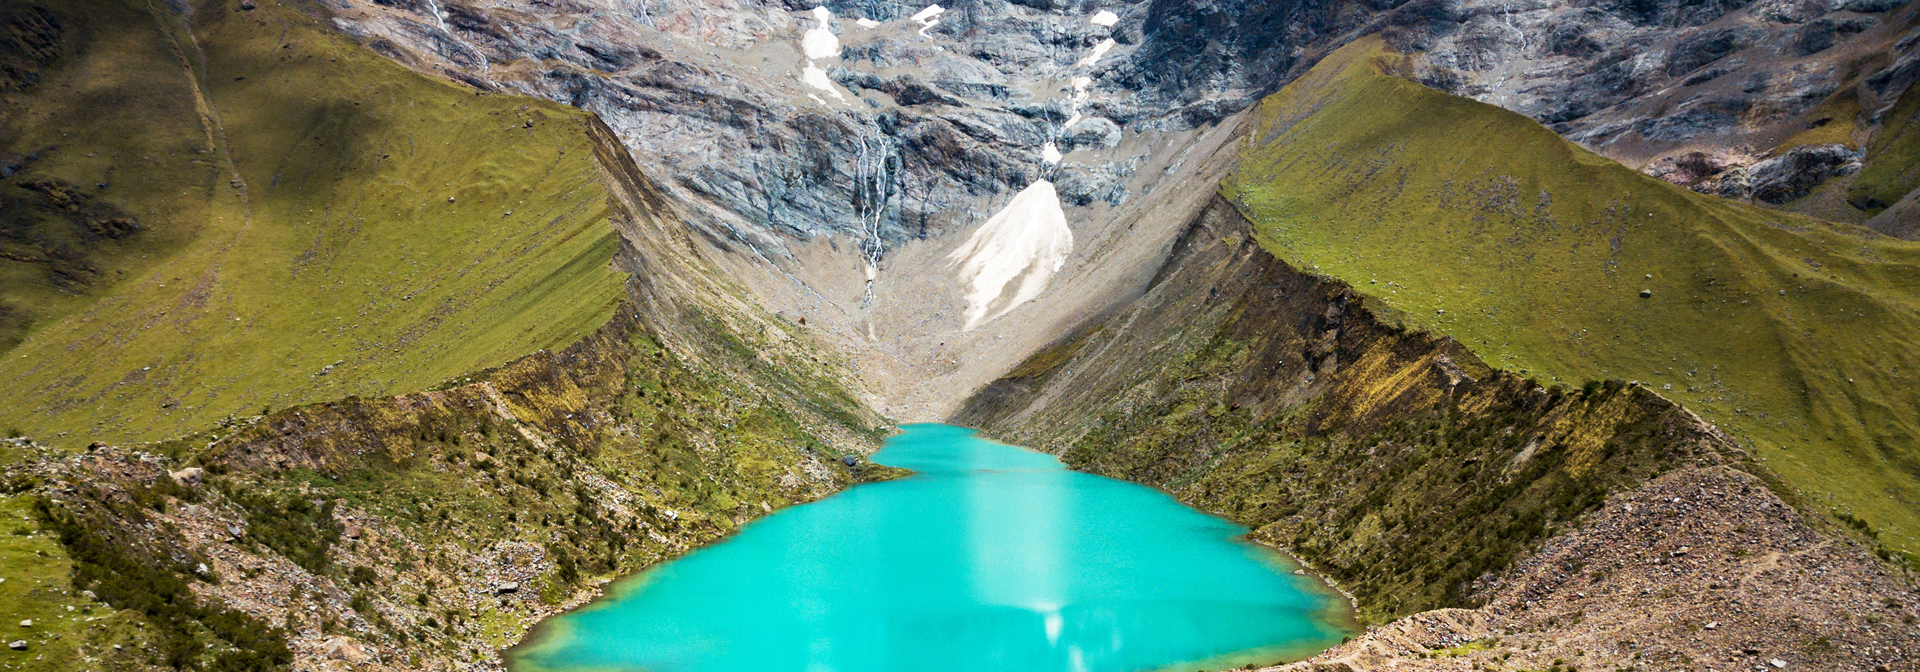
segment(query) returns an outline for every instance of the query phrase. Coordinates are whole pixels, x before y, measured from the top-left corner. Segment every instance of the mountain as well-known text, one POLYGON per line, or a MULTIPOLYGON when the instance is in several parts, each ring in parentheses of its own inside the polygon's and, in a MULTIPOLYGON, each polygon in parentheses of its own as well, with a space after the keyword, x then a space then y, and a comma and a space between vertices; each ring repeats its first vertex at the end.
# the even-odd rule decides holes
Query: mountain
MULTIPOLYGON (((328 28, 318 5, 210 5, 188 15, 158 4, 107 2, 25 8, 58 53, 11 103, 35 114, 14 117, 15 185, 58 184, 78 195, 82 217, 111 206, 139 223, 129 234, 83 250, 95 279, 68 288, 48 266, 18 261, 8 297, 31 321, 3 364, 14 398, 3 410, 16 435, 0 446, 10 533, 0 545, 0 603, 19 631, 25 669, 128 668, 281 669, 333 660, 442 668, 491 663, 538 618, 585 599, 605 580, 713 540, 777 505, 811 500, 886 471, 857 461, 876 447, 884 425, 843 383, 850 376, 798 326, 766 313, 702 261, 694 240, 613 134, 593 116, 543 101, 483 95, 410 72, 328 28), (76 106, 103 110, 96 122, 125 135, 70 133, 60 118, 76 106), (132 104, 151 86, 162 92, 152 106, 132 104)), ((66 226, 35 205, 35 234, 66 226)))
POLYGON ((58 260, 69 249, 81 271, 10 259, 9 305, 29 322, 29 336, 9 349, 0 371, 20 397, 0 413, 0 422, 18 433, 112 441, 150 441, 201 429, 222 418, 352 395, 375 396, 417 389, 544 348, 564 347, 605 323, 619 300, 621 279, 607 268, 618 246, 589 135, 592 117, 557 105, 483 96, 410 74, 306 17, 272 10, 204 12, 192 17, 123 2, 23 9, 57 26, 61 57, 15 102, 31 112, 14 120, 15 195, 43 211, 66 198, 84 220, 94 208, 118 216, 77 223, 43 219, 14 242, 58 260), (126 221, 120 232, 94 235, 95 221, 126 221), (124 61, 136 64, 123 80, 98 78, 98 70, 119 71, 124 61), (68 127, 75 116, 108 130, 68 127))
POLYGON ((1297 556, 1351 599, 1369 632, 1292 669, 1903 669, 1914 664, 1920 475, 1912 349, 1916 336, 1916 6, 1880 0, 1437 0, 1341 2, 967 0, 949 5, 745 0, 8 0, 0 14, 0 380, 8 381, 0 447, 0 621, 28 621, 7 664, 26 669, 490 669, 544 617, 590 600, 605 582, 717 540, 762 514, 899 473, 864 461, 898 422, 947 420, 1061 456, 1071 467, 1157 486, 1297 556))
POLYGON ((1349 281, 1401 313, 1405 326, 1450 335, 1501 368, 1566 385, 1605 379, 1633 380, 1693 410, 1746 445, 1797 488, 1828 507, 1872 521, 1895 550, 1920 550, 1920 482, 1915 369, 1905 354, 1920 335, 1920 270, 1913 246, 1853 227, 1753 208, 1674 189, 1590 154, 1521 117, 1428 90, 1392 75, 1362 77, 1345 72, 1303 78, 1262 103, 1240 163, 1221 191, 1255 222, 1263 245, 1295 266, 1349 281))
MULTIPOLYGON (((1735 339, 1748 328, 1707 303, 1737 269, 1754 268, 1713 244, 1727 239, 1795 246, 1801 255, 1884 243, 1888 257, 1854 289, 1903 312, 1895 258, 1911 246, 1860 230, 1733 204, 1680 189, 1584 151, 1520 115, 1432 90, 1405 78, 1410 60, 1372 39, 1352 43, 1267 100, 1246 120, 1240 163, 1145 294, 1123 309, 1087 322, 973 397, 957 419, 1013 441, 1057 452, 1077 468, 1163 486, 1185 501, 1254 527, 1253 537, 1289 548, 1344 588, 1376 629, 1301 669, 1471 669, 1480 665, 1604 667, 1625 658, 1670 662, 1784 658, 1820 669, 1842 669, 1861 651, 1908 645, 1911 627, 1879 628, 1852 620, 1907 601, 1913 589, 1886 560, 1911 566, 1902 447, 1859 460, 1840 446, 1768 443, 1753 423, 1725 422, 1689 409, 1718 410, 1740 372, 1788 368, 1802 358, 1735 339), (1611 366, 1671 367, 1665 348, 1699 343, 1703 359, 1723 344, 1739 356, 1701 362, 1692 389, 1622 379, 1611 366), (1641 270, 1675 273, 1683 276, 1640 298, 1641 270), (1801 512, 1829 506, 1849 528, 1801 512), (1824 571, 1849 578, 1810 590, 1824 571), (1786 631, 1821 645, 1780 641, 1786 631), (1539 325, 1540 313, 1570 329, 1539 325)), ((1758 394, 1739 402, 1754 417, 1839 416, 1763 404, 1758 394)))

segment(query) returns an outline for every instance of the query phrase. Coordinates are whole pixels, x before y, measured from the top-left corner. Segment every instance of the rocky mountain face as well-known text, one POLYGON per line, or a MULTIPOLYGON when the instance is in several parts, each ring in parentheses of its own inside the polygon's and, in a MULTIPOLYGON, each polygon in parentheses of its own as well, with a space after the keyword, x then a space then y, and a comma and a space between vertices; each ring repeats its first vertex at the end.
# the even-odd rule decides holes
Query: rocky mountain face
MULTIPOLYGON (((506 89, 559 100, 600 113, 647 161, 664 169, 683 196, 712 206, 716 230, 777 253, 782 243, 765 235, 849 235, 882 249, 976 223, 965 215, 1042 174, 1058 174, 1070 205, 1128 198, 1126 157, 1100 156, 1127 134, 1152 135, 1217 122, 1288 81, 1324 53, 1362 33, 1383 32, 1397 49, 1421 57, 1423 82, 1527 114, 1584 145, 1636 165, 1680 150, 1772 149, 1808 128, 1872 129, 1920 72, 1909 9, 1893 0, 1582 2, 1498 0, 1309 3, 1170 0, 1131 3, 968 0, 920 22, 921 5, 877 1, 824 3, 840 50, 819 60, 836 90, 816 90, 803 82, 802 34, 822 27, 806 3, 728 2, 333 0, 338 24, 399 60, 489 89, 506 89), (1091 77, 1084 121, 1068 127, 1072 76, 1091 77), (1040 159, 1047 141, 1071 158, 1055 169, 1040 159), (1116 16, 1111 27, 1086 20, 1100 10, 1116 16), (1114 44, 1097 60, 1087 56, 1108 39, 1114 44)), ((1805 191, 1764 187, 1725 192, 1779 204, 1805 191)), ((1796 175, 1834 169, 1809 166, 1796 175)))
MULTIPOLYGON (((825 12, 775 3, 450 3, 365 1, 327 3, 337 25, 399 61, 489 90, 523 93, 565 101, 601 115, 720 256, 735 263, 732 274, 776 312, 803 321, 853 359, 877 407, 900 419, 938 419, 966 392, 1076 318, 1138 288, 1141 270, 1170 242, 1171 227, 1156 223, 1140 238, 1135 223, 1157 217, 1163 201, 1193 201, 1195 176, 1218 165, 1201 161, 1223 138, 1206 135, 1211 123, 1245 107, 1245 97, 1218 94, 1230 77, 1175 86, 1182 75, 1141 71, 1128 78, 1168 83, 1147 95, 1107 82, 1106 69, 1127 67, 1147 37, 1138 29, 1149 7, 966 3, 944 8, 875 2, 825 5, 825 12), (982 296, 994 301, 1002 282, 1051 291, 996 304, 996 315, 1032 299, 1046 305, 979 326, 964 318, 987 307, 966 305, 962 240, 1024 190, 1045 181, 1065 213, 1050 261, 968 276, 994 286, 982 296), (1095 262, 1101 249, 1113 249, 1129 263, 1095 262)), ((1028 242, 984 240, 974 250, 1019 248, 1028 242)))
MULTIPOLYGON (((1892 0, 1749 2, 1561 3, 1534 2, 1460 3, 1433 19, 1451 31, 1385 30, 1398 49, 1420 55, 1423 83, 1527 114, 1586 147, 1683 186, 1731 198, 1794 209, 1830 219, 1863 223, 1891 203, 1838 188, 1806 200, 1823 182, 1860 173, 1863 161, 1910 167, 1914 159, 1907 151, 1868 152, 1873 136, 1900 133, 1908 121, 1893 110, 1920 70, 1914 8, 1892 0)), ((1893 232, 1892 223, 1881 221, 1875 227, 1893 232)))
MULTIPOLYGON (((1110 149, 1119 138, 1113 122, 1093 122, 1069 135, 1056 127, 1071 114, 1062 90, 1076 61, 1115 30, 1078 17, 1007 5, 992 13, 975 6, 958 7, 923 24, 908 18, 922 7, 885 2, 831 5, 825 26, 836 46, 827 58, 807 59, 800 37, 822 25, 805 7, 771 2, 584 2, 474 4, 370 0, 333 6, 339 25, 406 63, 453 75, 480 88, 518 92, 559 100, 598 113, 683 200, 703 205, 709 232, 767 255, 786 255, 789 242, 838 235, 873 251, 965 226, 991 196, 1021 189, 1046 170, 1042 146, 1053 141, 1063 153, 1080 148, 1110 149), (825 68, 824 88, 802 81, 811 59, 825 68)), ((1066 195, 1071 200, 1124 197, 1091 173, 1066 195)))
POLYGON ((1355 37, 1377 33, 1414 59, 1414 77, 1430 86, 1526 113, 1578 143, 1677 183, 1733 198, 1861 223, 1905 194, 1904 176, 1869 197, 1847 192, 1854 177, 1879 162, 1904 175, 1905 149, 1869 150, 1914 66, 1911 8, 1882 0, 1752 3, 1725 1, 1600 2, 1498 1, 1337 2, 969 0, 947 6, 864 1, 835 2, 576 0, 326 0, 334 25, 397 61, 487 90, 535 95, 588 109, 603 118, 750 290, 776 312, 801 320, 853 360, 872 403, 900 419, 937 419, 956 409, 959 399, 1083 316, 1101 313, 1145 289, 1140 266, 1166 254, 1178 227, 1200 204, 1180 193, 1211 189, 1226 122, 1355 37), (1043 179, 1054 187, 1075 243, 1037 295, 1004 292, 1005 317, 968 325, 961 250, 966 238, 1027 187, 1043 179))

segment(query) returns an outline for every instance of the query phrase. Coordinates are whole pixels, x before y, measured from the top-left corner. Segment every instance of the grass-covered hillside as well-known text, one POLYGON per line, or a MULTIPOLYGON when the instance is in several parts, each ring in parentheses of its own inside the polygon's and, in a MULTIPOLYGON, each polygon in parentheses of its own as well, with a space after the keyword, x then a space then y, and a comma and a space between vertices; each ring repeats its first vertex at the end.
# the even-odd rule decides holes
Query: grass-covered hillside
MULTIPOLYGON (((1846 195, 1849 202, 1865 206, 1868 211, 1878 214, 1890 205, 1898 203, 1920 187, 1920 90, 1909 89, 1883 117, 1880 129, 1866 146, 1867 158, 1861 172, 1850 181, 1846 195)), ((1914 234, 1920 222, 1907 221, 1899 223, 1889 222, 1889 230, 1898 235, 1914 234)))
POLYGON ((1238 167, 1221 189, 1256 225, 1260 244, 1292 265, 1345 280, 1399 312, 1406 326, 1454 336, 1495 367, 1570 383, 1610 379, 1636 380, 1690 408, 1739 439, 1819 508, 1860 519, 1892 549, 1920 553, 1920 340, 1920 245, 1879 236, 1859 228, 1749 207, 1675 188, 1583 150, 1521 115, 1431 90, 1395 75, 1402 61, 1370 39, 1336 51, 1312 73, 1263 101, 1238 167))
POLYGON ((762 355, 735 356, 720 346, 701 353, 665 343, 629 303, 604 328, 562 350, 532 354, 439 389, 383 398, 352 397, 227 421, 183 437, 135 447, 95 447, 73 455, 12 440, 0 445, 0 553, 0 613, 26 650, 0 652, 9 668, 29 671, 179 669, 253 672, 382 661, 396 669, 439 670, 498 668, 501 649, 518 641, 536 621, 589 598, 599 583, 685 552, 777 507, 825 496, 859 479, 887 477, 891 470, 866 464, 848 468, 841 457, 873 449, 884 430, 877 418, 850 404, 846 389, 792 365, 801 341, 754 342, 762 355), (776 375, 741 375, 743 366, 804 381, 804 389, 788 389, 776 375))
POLYGON ((1249 526, 1251 539, 1282 546, 1339 585, 1355 602, 1360 620, 1373 625, 1421 611, 1482 604, 1486 582, 1539 549, 1545 540, 1578 526, 1613 495, 1634 490, 1658 475, 1690 465, 1746 463, 1682 408, 1619 380, 1556 386, 1490 368, 1455 341, 1383 323, 1347 284, 1288 268, 1251 242, 1251 225, 1229 204, 1217 200, 1183 237, 1154 287, 1123 312, 1086 324, 973 397, 959 419, 1003 438, 1057 452, 1072 467, 1165 488, 1182 501, 1249 526))
POLYGON ((196 108, 194 88, 169 32, 163 31, 142 2, 12 3, 0 5, 0 148, 0 349, 16 346, 33 325, 49 322, 95 299, 128 274, 138 274, 192 238, 208 215, 210 187, 219 177, 215 163, 204 154, 209 142, 196 108))
POLYGON ((415 74, 328 28, 317 6, 304 2, 203 0, 187 14, 141 0, 77 0, 16 4, 7 14, 8 39, 44 42, 32 81, 8 87, 5 144, 11 167, 0 197, 34 205, 28 218, 9 207, 0 247, 0 320, 15 330, 0 339, 0 378, 11 397, 0 409, 0 427, 57 444, 156 439, 202 429, 227 416, 353 395, 374 396, 412 391, 543 348, 563 347, 605 323, 622 294, 621 277, 608 268, 618 246, 583 113, 551 103, 486 94, 415 74))
POLYGON ((0 621, 15 629, 0 665, 22 670, 492 669, 537 620, 589 598, 598 584, 718 539, 752 518, 891 471, 842 459, 876 448, 887 427, 845 384, 845 372, 795 325, 765 313, 705 264, 667 203, 607 127, 583 112, 527 99, 482 94, 408 71, 338 34, 303 0, 204 1, 187 12, 145 0, 50 1, 0 10, 0 44, 7 150, 18 155, 0 185, 0 219, 0 297, 13 332, 0 332, 0 426, 32 435, 0 441, 0 621), (61 249, 72 248, 65 267, 20 251, 61 249), (105 237, 85 227, 125 219, 105 237))

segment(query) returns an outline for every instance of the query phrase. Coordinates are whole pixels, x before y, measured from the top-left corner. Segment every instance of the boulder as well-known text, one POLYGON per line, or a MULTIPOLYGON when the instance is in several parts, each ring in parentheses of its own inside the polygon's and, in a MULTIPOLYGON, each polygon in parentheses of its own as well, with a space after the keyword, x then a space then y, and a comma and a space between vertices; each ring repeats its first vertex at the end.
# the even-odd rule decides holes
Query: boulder
POLYGON ((183 486, 195 486, 199 485, 203 482, 205 475, 204 469, 197 467, 191 467, 169 473, 170 477, 177 483, 183 486))
POLYGON ((1805 195, 1816 186, 1831 177, 1851 174, 1860 170, 1864 153, 1839 144, 1798 146, 1779 156, 1759 162, 1745 169, 1748 193, 1753 199, 1772 204, 1782 204, 1805 195))
POLYGON ((343 661, 352 664, 357 664, 365 662, 371 659, 364 646, 352 638, 343 636, 335 636, 327 639, 320 645, 320 651, 323 657, 327 659, 343 661))
POLYGON ((1122 138, 1122 132, 1119 126, 1112 121, 1101 117, 1089 117, 1080 120, 1065 130, 1065 136, 1062 143, 1068 151, 1075 149, 1108 149, 1118 146, 1122 138))

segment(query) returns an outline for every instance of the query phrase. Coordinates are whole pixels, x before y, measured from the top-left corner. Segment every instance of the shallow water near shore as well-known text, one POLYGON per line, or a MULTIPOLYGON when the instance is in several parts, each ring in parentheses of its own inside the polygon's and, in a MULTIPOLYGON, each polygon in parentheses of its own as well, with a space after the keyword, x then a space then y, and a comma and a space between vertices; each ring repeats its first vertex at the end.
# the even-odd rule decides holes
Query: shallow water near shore
POLYGON ((1303 658, 1353 635, 1346 602, 1282 555, 1238 538, 1246 529, 1190 508, 1152 488, 1068 470, 1052 456, 985 440, 965 428, 921 423, 890 440, 874 461, 918 472, 906 479, 861 485, 821 501, 781 511, 745 527, 736 536, 617 583, 598 601, 545 623, 509 657, 515 672, 634 670, 665 672, 874 672, 968 670, 1115 672, 1160 669, 1214 669, 1303 658))

